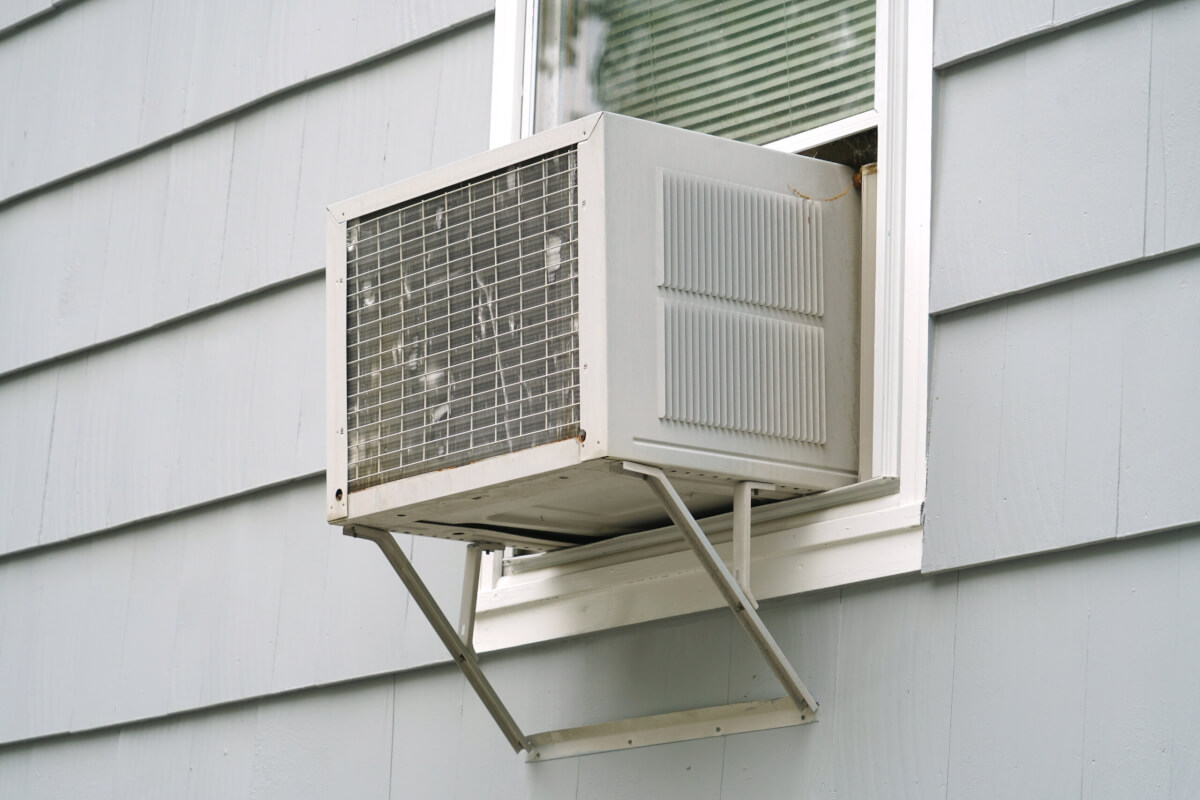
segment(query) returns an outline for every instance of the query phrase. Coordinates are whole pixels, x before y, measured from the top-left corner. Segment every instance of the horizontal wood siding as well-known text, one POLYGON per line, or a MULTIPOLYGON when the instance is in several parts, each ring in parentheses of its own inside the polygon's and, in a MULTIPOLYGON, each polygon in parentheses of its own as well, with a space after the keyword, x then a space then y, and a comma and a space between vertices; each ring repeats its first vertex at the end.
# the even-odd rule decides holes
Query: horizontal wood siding
POLYGON ((1200 23, 1200 7, 1194 2, 1176 2, 1155 7, 1153 11, 1153 48, 1150 69, 1152 78, 1149 111, 1150 126, 1148 144, 1146 254, 1168 252, 1200 244, 1200 153, 1196 143, 1200 130, 1200 104, 1196 99, 1200 91, 1200 48, 1196 48, 1194 35, 1200 23))
MULTIPOLYGON (((8 646, 0 648, 0 743, 101 727, 443 662, 446 651, 371 543, 341 536, 322 517, 324 483, 319 477, 130 527, 108 535, 0 560, 0 629, 8 646)), ((404 548, 452 619, 457 617, 464 550, 456 543, 402 536, 404 548)), ((684 650, 678 658, 702 658, 704 654, 684 650)), ((637 704, 653 698, 635 694, 628 701, 637 704)), ((661 699, 669 704, 675 697, 668 691, 661 699)), ((603 714, 603 704, 589 711, 603 714)))
POLYGON ((53 16, 4 42, 0 54, 6 108, 22 108, 22 114, 6 114, 0 121, 0 152, 22 154, 0 162, 0 201, 170 137, 296 85, 387 53, 460 23, 489 14, 493 6, 491 0, 396 2, 377 0, 331 3, 309 0, 284 4, 219 0, 202 3, 156 2, 152 0, 93 0, 53 16))
POLYGON ((1122 7, 1136 4, 1144 0, 1014 0, 997 4, 988 0, 939 0, 935 5, 934 64, 940 67, 1010 45, 1026 38, 1063 28, 1122 7))
MULTIPOLYGON (((29 65, 55 62, 40 87, 58 100, 0 120, 7 164, 24 169, 47 153, 76 158, 87 173, 0 207, 0 477, 0 708, 0 744, 104 728, 433 663, 445 655, 415 610, 407 626, 409 598, 374 549, 324 524, 324 208, 331 202, 487 149, 492 29, 485 4, 249 4, 239 26, 220 27, 229 14, 200 18, 200 6, 89 0, 0 37, 0 90, 5 108, 28 104, 29 65), (130 121, 170 140, 164 147, 143 148, 145 137, 129 139, 130 157, 90 170, 108 154, 87 149, 116 139, 98 130, 72 140, 67 130, 33 140, 37 122, 61 124, 64 104, 87 110, 91 91, 108 104, 103 123, 124 134, 130 121), (69 82, 94 55, 110 71, 68 91, 45 81, 69 82), (190 96, 188 109, 160 106, 177 91, 190 96), (220 120, 199 129, 181 130, 199 120, 201 106, 220 120), (67 45, 86 34, 88 50, 77 56, 67 45), (291 81, 298 89, 265 98, 291 81), (171 47, 183 37, 200 49, 171 47), (120 49, 110 64, 96 54, 120 49), (387 56, 352 67, 376 51, 387 56), (194 76, 213 65, 222 75, 194 76)), ((450 542, 405 543, 452 613, 458 601, 463 552, 450 542)), ((121 786, 134 796, 152 791, 152 783, 121 786)))
MULTIPOLYGON (((52 542, 105 529, 324 469, 323 282, 316 279, 123 344, 48 367, 57 378, 54 406, 39 411, 46 438, 29 451, 36 457, 47 451, 40 502, 21 502, 13 520, 11 549, 52 542)), ((47 380, 40 369, 0 382, 0 396, 26 397, 29 386, 44 387, 47 380)), ((20 430, 21 417, 9 417, 2 424, 20 430)))
MULTIPOLYGON (((530 798, 703 797, 745 800, 780 797, 941 798, 1086 797, 1191 798, 1200 790, 1194 754, 1200 745, 1200 688, 1194 678, 1200 622, 1190 611, 1200 599, 1200 531, 1192 530, 941 576, 909 578, 764 604, 765 618, 821 703, 821 720, 812 725, 526 765, 513 753, 455 668, 445 665, 55 739, 0 748, 0 794, 21 798, 166 796, 530 798)), ((531 729, 722 700, 765 697, 779 693, 758 657, 727 615, 710 613, 483 657, 485 665, 521 723, 531 729)))
POLYGON ((1200 132, 1200 110, 1194 100, 1200 89, 1200 54, 1188 34, 1200 29, 1200 6, 1192 3, 1149 4, 1101 18, 1062 33, 1035 39, 945 70, 938 79, 938 133, 934 166, 935 192, 931 274, 931 309, 939 312, 1200 244, 1200 156, 1192 143, 1200 132))
POLYGON ((39 266, 0 271, 0 373, 131 333, 259 289, 323 269, 325 205, 486 149, 486 125, 479 124, 488 107, 491 33, 488 25, 478 25, 453 38, 422 45, 343 78, 287 96, 159 149, 0 210, 0 264, 39 266), (443 91, 453 92, 454 102, 437 102, 443 91))
POLYGON ((1192 145, 1200 135, 1200 55, 1187 33, 1200 29, 1200 3, 1145 3, 948 67, 939 76, 931 294, 934 312, 927 512, 923 558, 927 570, 945 569, 1188 525, 1200 521, 1200 505, 1192 485, 1200 435, 1192 400, 1200 386, 1200 297, 1195 288, 1200 269, 1200 152, 1192 145))
POLYGON ((51 11, 56 4, 53 0, 8 0, 0 6, 0 35, 11 32, 19 26, 33 23, 37 19, 51 11))
POLYGON ((153 723, 0 751, 0 791, 12 798, 194 798, 235 797, 278 798, 350 796, 368 798, 388 798, 392 718, 392 681, 378 681, 347 688, 332 688, 298 701, 265 701, 153 723))
POLYGON ((1200 253, 1191 252, 1162 258, 1116 272, 940 318, 934 328, 928 495, 923 559, 926 569, 944 569, 1187 525, 1200 520, 1200 496, 1194 490, 1196 453, 1200 451, 1200 420, 1195 413, 1193 387, 1200 384, 1200 253))

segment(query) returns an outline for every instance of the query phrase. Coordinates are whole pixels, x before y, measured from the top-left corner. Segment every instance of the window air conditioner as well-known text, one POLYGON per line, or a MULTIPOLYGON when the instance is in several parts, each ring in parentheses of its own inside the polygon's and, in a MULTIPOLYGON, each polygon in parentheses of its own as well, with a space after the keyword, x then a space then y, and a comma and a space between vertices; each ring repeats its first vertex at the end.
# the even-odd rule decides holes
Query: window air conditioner
POLYGON ((851 484, 857 471, 860 210, 850 168, 603 112, 332 206, 328 240, 328 516, 331 523, 549 550, 669 523, 662 506, 641 483, 613 472, 610 464, 625 460, 661 466, 696 517, 727 511, 736 481, 774 483, 778 499, 851 484))

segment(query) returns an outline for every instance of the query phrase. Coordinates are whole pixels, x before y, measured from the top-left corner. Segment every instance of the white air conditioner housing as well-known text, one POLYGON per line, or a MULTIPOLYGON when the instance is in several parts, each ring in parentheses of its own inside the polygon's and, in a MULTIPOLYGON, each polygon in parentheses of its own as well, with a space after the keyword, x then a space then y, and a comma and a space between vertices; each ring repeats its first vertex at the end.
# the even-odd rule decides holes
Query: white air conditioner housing
POLYGON ((555 548, 667 524, 663 508, 641 482, 613 472, 612 462, 628 460, 662 467, 697 517, 729 510, 736 481, 771 482, 779 499, 846 485, 857 480, 860 207, 850 168, 603 112, 332 206, 328 234, 328 521, 535 549, 555 548))

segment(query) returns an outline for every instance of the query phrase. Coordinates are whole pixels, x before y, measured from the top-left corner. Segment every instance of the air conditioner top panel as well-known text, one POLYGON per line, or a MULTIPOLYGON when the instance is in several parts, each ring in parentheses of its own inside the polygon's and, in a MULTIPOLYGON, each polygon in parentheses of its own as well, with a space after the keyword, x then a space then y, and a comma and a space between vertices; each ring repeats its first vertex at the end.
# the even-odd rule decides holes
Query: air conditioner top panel
POLYGON ((612 115, 607 112, 598 112, 538 134, 379 188, 328 206, 328 212, 335 221, 340 222, 373 213, 406 200, 432 193, 452 185, 469 182, 480 175, 492 172, 539 156, 544 153, 569 147, 589 139, 603 118, 612 115))

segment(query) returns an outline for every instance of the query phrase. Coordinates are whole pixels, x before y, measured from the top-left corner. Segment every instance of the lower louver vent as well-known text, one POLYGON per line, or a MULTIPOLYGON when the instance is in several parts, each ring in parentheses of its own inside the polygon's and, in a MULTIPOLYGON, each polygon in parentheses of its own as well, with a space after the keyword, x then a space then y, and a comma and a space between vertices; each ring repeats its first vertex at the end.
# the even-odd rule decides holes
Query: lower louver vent
POLYGON ((571 147, 348 223, 347 227, 347 403, 348 475, 350 491, 568 438, 579 434, 577 155, 571 147))

